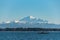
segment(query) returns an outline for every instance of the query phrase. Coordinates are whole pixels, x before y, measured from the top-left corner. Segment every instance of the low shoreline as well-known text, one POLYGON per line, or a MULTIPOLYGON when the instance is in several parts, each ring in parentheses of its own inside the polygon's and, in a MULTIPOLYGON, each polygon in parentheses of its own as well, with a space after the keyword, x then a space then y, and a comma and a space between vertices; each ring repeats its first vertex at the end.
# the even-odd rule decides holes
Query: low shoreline
POLYGON ((2 28, 4 29, 0 28, 0 31, 60 31, 60 29, 54 28, 2 28))

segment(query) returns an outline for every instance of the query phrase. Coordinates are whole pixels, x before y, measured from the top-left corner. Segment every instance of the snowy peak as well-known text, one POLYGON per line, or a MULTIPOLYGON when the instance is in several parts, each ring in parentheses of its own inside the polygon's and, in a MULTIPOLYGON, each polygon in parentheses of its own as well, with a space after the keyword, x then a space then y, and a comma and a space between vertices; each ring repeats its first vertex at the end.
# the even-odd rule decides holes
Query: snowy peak
POLYGON ((26 16, 28 17, 24 17, 24 18, 20 20, 23 21, 29 21, 36 20, 36 18, 32 16, 26 16))
POLYGON ((35 19, 35 17, 33 16, 27 16, 31 19, 35 19))
POLYGON ((33 19, 37 19, 33 16, 26 16, 28 17, 24 17, 24 18, 32 20, 33 19))
POLYGON ((22 21, 28 23, 48 23, 42 19, 38 18, 38 20, 36 17, 32 16, 28 16, 23 18, 19 21, 22 21))
POLYGON ((16 23, 17 23, 21 22, 18 20, 13 21, 16 23))
POLYGON ((6 21, 2 23, 7 23, 7 24, 12 22, 10 21, 6 21))
POLYGON ((38 20, 36 17, 32 16, 29 16, 25 17, 19 20, 9 21, 4 22, 7 23, 49 23, 47 22, 49 21, 38 18, 38 20))

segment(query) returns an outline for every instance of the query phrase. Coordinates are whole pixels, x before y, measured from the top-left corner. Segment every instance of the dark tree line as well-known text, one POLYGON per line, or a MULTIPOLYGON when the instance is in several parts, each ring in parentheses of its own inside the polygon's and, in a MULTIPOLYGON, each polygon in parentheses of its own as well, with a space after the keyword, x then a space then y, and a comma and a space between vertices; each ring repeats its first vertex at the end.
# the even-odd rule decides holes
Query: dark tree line
POLYGON ((0 28, 0 31, 60 31, 60 29, 54 28, 3 28, 5 29, 0 28))

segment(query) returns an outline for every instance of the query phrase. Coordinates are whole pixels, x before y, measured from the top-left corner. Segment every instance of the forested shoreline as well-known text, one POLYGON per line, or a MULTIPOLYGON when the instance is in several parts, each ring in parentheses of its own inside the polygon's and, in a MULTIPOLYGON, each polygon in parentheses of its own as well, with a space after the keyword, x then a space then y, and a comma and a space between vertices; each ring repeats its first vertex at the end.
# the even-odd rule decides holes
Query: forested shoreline
POLYGON ((0 31, 60 31, 60 29, 56 28, 0 28, 0 31))

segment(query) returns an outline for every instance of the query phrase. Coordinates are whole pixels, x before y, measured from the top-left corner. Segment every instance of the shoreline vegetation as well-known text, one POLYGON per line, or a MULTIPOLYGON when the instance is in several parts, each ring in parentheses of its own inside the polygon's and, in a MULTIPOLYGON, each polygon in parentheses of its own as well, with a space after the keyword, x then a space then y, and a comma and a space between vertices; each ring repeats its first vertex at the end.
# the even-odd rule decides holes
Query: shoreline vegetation
POLYGON ((60 31, 60 29, 56 28, 0 28, 0 31, 60 31))

